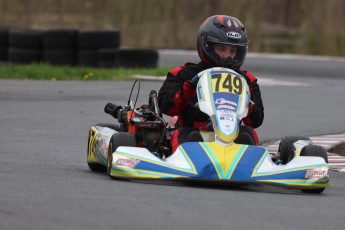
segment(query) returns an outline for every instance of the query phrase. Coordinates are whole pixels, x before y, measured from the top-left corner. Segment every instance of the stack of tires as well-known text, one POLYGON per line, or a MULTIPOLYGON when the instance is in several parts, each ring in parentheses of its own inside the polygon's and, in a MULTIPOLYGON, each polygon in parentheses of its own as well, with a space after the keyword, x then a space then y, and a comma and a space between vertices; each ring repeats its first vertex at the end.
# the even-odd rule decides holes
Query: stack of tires
POLYGON ((158 53, 156 50, 152 49, 119 49, 117 55, 117 57, 115 65, 117 67, 130 67, 153 68, 157 67, 158 63, 158 57, 159 59, 158 53))
POLYGON ((35 62, 40 62, 42 59, 42 31, 37 31, 22 29, 10 29, 9 34, 8 58, 8 61, 12 63, 23 63, 23 64, 35 62))
POLYGON ((78 65, 83 66, 93 66, 95 67, 103 64, 111 66, 115 62, 116 56, 114 55, 108 59, 104 59, 104 56, 99 54, 104 50, 115 54, 117 49, 120 47, 120 32, 114 28, 113 30, 85 31, 80 31, 78 34, 78 65), (103 60, 100 59, 102 56, 103 60))
POLYGON ((44 32, 43 37, 43 61, 50 64, 55 65, 69 65, 73 66, 77 64, 77 30, 50 30, 44 32))
POLYGON ((115 67, 122 67, 126 68, 130 67, 151 68, 157 67, 158 63, 158 52, 154 49, 133 49, 120 47, 120 31, 116 29, 102 30, 54 30, 40 31, 23 29, 5 28, 0 28, 0 62, 21 63, 45 62, 54 65, 86 66, 108 68, 115 67))
POLYGON ((9 33, 9 29, 7 28, 0 28, 0 62, 6 62, 8 59, 8 45, 9 33))

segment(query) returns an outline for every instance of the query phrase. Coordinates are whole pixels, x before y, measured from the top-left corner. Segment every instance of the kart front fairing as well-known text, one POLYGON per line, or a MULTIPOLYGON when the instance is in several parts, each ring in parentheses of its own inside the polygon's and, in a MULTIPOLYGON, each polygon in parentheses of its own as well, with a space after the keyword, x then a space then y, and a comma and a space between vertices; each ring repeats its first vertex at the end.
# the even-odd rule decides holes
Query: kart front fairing
POLYGON ((328 172, 328 166, 322 158, 318 157, 296 157, 292 161, 285 165, 278 165, 273 162, 271 156, 264 147, 241 145, 243 144, 222 145, 215 142, 190 142, 180 145, 173 155, 164 160, 155 156, 145 148, 129 147, 119 147, 113 155, 112 166, 110 174, 117 177, 149 179, 209 179, 232 182, 249 182, 266 183, 296 187, 305 188, 318 188, 327 187, 329 183, 328 172))
POLYGON ((199 73, 200 78, 197 88, 199 108, 210 116, 214 130, 214 140, 202 142, 189 142, 181 144, 172 155, 165 159, 161 159, 145 148, 119 146, 112 155, 110 177, 123 177, 133 179, 160 179, 189 180, 198 179, 219 181, 233 183, 239 182, 254 183, 264 183, 310 189, 329 187, 328 165, 322 157, 296 157, 287 164, 283 165, 274 162, 270 153, 263 147, 233 143, 238 134, 240 120, 247 115, 250 95, 248 87, 244 78, 232 70, 221 68, 214 68, 199 73))

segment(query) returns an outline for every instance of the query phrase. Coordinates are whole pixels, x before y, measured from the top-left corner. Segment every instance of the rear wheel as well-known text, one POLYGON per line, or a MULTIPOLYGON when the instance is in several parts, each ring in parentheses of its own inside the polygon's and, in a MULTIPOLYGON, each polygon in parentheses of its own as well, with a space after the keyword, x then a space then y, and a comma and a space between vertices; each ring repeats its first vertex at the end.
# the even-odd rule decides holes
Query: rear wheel
POLYGON ((106 127, 117 131, 120 131, 120 126, 119 124, 107 123, 96 123, 94 126, 106 127))
POLYGON ((280 159, 282 162, 282 164, 286 164, 291 161, 294 157, 295 156, 294 147, 293 145, 296 141, 301 140, 309 140, 310 142, 310 138, 306 137, 298 136, 285 136, 281 141, 279 145, 280 159))
POLYGON ((136 146, 136 143, 135 136, 125 132, 120 132, 113 134, 110 141, 108 150, 107 173, 111 178, 111 171, 113 158, 113 154, 119 146, 127 146, 132 147, 136 146))
MULTIPOLYGON (((323 147, 315 145, 308 145, 304 147, 303 148, 301 151, 301 156, 314 156, 321 157, 326 161, 324 162, 328 163, 328 158, 326 150, 323 147)), ((326 188, 319 188, 317 189, 302 189, 302 192, 307 193, 314 194, 318 194, 322 193, 325 189, 326 188)))

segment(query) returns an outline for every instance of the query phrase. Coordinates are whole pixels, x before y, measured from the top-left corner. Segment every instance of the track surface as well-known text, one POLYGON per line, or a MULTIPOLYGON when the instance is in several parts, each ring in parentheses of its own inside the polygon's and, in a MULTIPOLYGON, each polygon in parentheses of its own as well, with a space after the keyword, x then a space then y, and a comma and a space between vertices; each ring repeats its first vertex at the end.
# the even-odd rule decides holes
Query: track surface
MULTIPOLYGON (((166 185, 110 180, 106 175, 89 172, 86 162, 87 133, 90 125, 97 122, 114 122, 111 117, 103 113, 103 107, 108 101, 123 105, 127 101, 131 82, 61 82, 0 80, 0 222, 0 229, 166 229, 273 229, 344 229, 344 202, 345 181, 343 173, 331 171, 331 186, 322 195, 307 195, 295 190, 289 190, 273 187, 262 187, 252 186, 240 189, 222 187, 216 188, 198 186, 166 185)), ((262 142, 267 142, 285 135, 296 135, 315 136, 320 134, 345 133, 345 121, 344 78, 326 78, 306 76, 292 79, 288 71, 276 73, 275 79, 284 82, 304 82, 301 86, 262 84, 262 89, 266 115, 264 125, 258 130, 262 142)), ((161 82, 142 82, 139 104, 145 103, 150 89, 159 89, 161 82)), ((270 79, 271 75, 258 72, 261 77, 270 79)))

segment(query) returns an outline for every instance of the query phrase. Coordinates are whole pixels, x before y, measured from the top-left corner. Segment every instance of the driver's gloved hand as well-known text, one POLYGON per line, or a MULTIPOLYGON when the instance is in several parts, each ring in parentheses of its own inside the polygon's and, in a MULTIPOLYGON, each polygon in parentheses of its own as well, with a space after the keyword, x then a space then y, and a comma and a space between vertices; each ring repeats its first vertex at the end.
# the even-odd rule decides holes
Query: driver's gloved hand
POLYGON ((185 82, 184 81, 183 88, 183 97, 188 101, 196 97, 196 87, 199 80, 199 76, 197 75, 192 78, 192 79, 185 82))
POLYGON ((199 80, 199 76, 197 75, 196 75, 192 78, 191 82, 196 89, 196 87, 197 85, 199 80))

